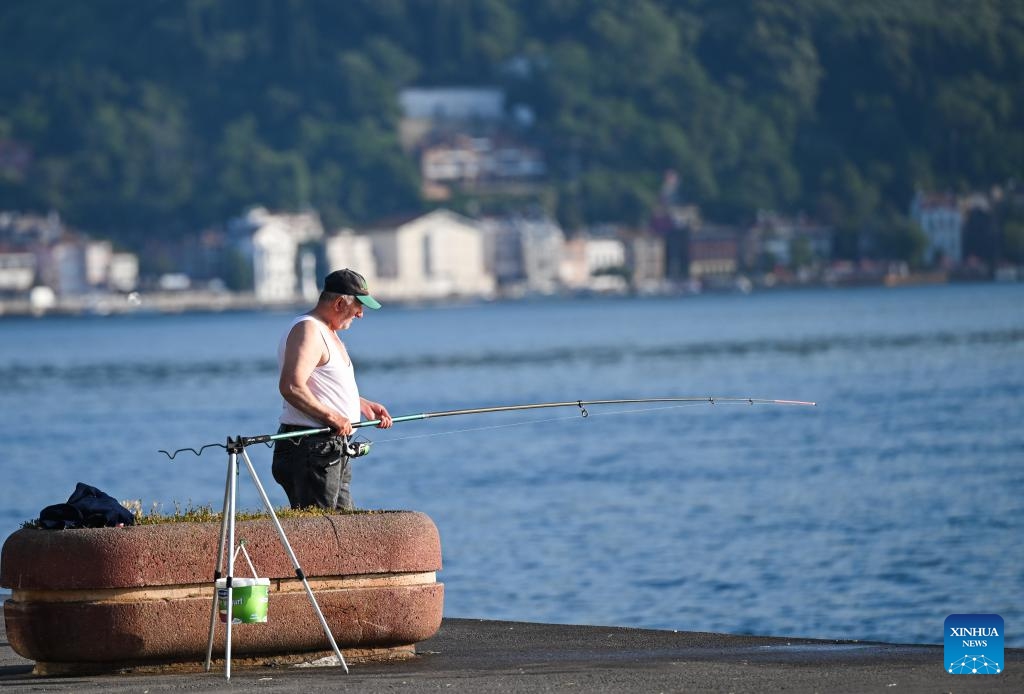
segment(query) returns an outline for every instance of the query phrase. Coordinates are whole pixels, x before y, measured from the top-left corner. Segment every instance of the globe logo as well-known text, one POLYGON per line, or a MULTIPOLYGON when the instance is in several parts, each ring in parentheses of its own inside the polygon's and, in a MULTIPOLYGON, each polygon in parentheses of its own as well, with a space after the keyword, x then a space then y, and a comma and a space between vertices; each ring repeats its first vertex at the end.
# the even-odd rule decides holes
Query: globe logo
POLYGON ((954 614, 948 616, 944 623, 944 668, 949 675, 996 675, 1001 674, 1005 665, 1004 656, 1004 620, 997 614, 954 614))
POLYGON ((957 661, 949 664, 948 671, 951 674, 999 674, 1001 670, 1000 664, 990 660, 983 655, 973 656, 965 655, 957 661))

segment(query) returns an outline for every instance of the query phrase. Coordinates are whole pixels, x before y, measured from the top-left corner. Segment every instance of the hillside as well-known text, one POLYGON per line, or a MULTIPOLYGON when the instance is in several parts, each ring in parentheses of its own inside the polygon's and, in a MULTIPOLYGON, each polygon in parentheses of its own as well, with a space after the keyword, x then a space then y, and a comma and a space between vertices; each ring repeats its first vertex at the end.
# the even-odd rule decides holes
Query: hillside
POLYGON ((398 90, 409 85, 497 85, 537 115, 534 134, 547 155, 550 193, 542 199, 568 228, 590 221, 645 221, 666 168, 679 172, 681 196, 722 221, 749 219, 758 208, 807 212, 843 231, 899 227, 915 186, 953 191, 983 188, 1024 175, 1024 4, 986 0, 963 3, 928 0, 844 3, 839 0, 770 0, 722 3, 709 0, 423 0, 179 2, 8 0, 0 6, 0 209, 57 210, 75 226, 137 247, 149 236, 171 237, 221 222, 252 203, 283 209, 316 207, 329 225, 361 222, 423 207, 416 164, 398 147, 398 90))

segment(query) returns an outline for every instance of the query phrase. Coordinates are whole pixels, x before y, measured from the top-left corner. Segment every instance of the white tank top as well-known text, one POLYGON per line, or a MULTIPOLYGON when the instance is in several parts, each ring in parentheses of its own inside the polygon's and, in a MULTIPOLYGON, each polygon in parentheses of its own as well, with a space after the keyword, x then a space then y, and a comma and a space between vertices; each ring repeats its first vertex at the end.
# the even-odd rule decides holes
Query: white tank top
MULTIPOLYGON (((313 370, 307 383, 310 390, 324 405, 336 410, 345 416, 353 423, 359 422, 361 417, 360 398, 352 363, 346 359, 339 348, 337 339, 331 334, 327 326, 312 316, 303 315, 294 320, 280 342, 278 350, 278 360, 279 370, 283 365, 285 348, 288 336, 293 328, 303 321, 310 320, 317 326, 328 349, 329 357, 327 362, 313 370)), ((311 417, 284 400, 280 423, 321 428, 325 424, 311 417)))

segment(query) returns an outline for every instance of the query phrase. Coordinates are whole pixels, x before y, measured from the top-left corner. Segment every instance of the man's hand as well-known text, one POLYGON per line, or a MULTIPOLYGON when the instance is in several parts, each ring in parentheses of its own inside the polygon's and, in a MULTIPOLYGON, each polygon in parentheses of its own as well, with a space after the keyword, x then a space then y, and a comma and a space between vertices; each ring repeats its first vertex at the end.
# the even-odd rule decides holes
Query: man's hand
POLYGON ((378 428, 386 429, 392 427, 393 421, 387 409, 381 404, 362 398, 362 412, 371 420, 380 420, 378 428))
POLYGON ((326 423, 332 430, 335 435, 346 436, 350 436, 353 431, 352 423, 349 419, 337 412, 330 412, 326 419, 326 423))

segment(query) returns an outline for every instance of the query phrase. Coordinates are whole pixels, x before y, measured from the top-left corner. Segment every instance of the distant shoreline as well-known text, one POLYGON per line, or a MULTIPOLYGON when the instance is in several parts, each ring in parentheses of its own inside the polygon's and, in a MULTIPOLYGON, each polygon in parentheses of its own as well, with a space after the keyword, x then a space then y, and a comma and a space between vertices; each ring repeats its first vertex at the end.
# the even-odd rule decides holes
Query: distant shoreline
MULTIPOLYGON (((262 311, 292 311, 308 307, 309 300, 270 302, 258 299, 251 293, 200 291, 176 291, 121 294, 87 294, 74 297, 64 297, 49 306, 36 306, 27 298, 0 299, 0 320, 6 317, 149 315, 262 311)), ((972 278, 968 279, 950 278, 943 274, 923 273, 905 276, 885 276, 877 278, 835 282, 759 284, 729 284, 708 287, 697 291, 620 292, 612 293, 588 292, 567 292, 551 295, 537 295, 482 297, 456 297, 418 301, 380 299, 386 304, 403 307, 424 307, 457 304, 500 303, 601 298, 642 299, 786 291, 791 290, 842 289, 873 287, 895 288, 912 286, 958 284, 1013 284, 1017 282, 972 278)))

